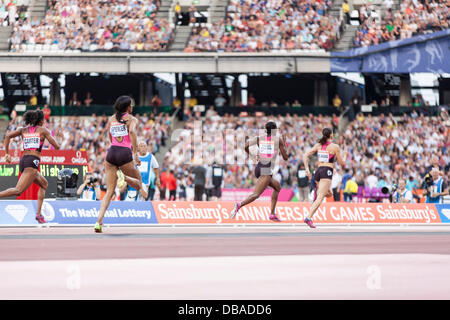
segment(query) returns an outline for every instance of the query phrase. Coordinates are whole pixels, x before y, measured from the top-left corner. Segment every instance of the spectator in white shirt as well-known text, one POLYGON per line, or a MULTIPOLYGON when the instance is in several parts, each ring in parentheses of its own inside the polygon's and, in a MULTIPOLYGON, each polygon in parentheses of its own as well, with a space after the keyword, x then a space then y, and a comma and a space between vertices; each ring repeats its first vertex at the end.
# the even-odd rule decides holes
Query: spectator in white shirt
POLYGON ((375 175, 373 171, 371 171, 369 175, 366 179, 366 186, 368 186, 370 188, 377 188, 378 183, 378 179, 376 175, 375 175))
POLYGON ((393 3, 393 0, 384 0, 383 2, 383 6, 384 5, 386 9, 391 9, 393 5, 394 1, 393 3))

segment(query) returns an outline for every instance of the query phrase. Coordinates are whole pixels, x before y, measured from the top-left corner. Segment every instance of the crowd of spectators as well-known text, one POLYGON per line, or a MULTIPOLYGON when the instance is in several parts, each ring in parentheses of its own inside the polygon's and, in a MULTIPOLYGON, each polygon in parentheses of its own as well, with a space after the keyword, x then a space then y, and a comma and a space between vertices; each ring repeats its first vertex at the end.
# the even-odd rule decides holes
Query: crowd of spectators
POLYGON ((330 50, 339 36, 339 22, 326 12, 331 6, 331 0, 297 0, 293 1, 277 0, 256 1, 252 0, 231 0, 228 5, 226 18, 216 23, 200 25, 195 27, 185 51, 190 52, 208 51, 229 52, 252 52, 282 50, 330 50))
POLYGON ((9 0, 2 0, 0 3, 0 26, 14 26, 17 22, 21 22, 27 19, 28 3, 25 3, 25 1, 9 0))
POLYGON ((372 14, 375 12, 373 4, 369 5, 365 4, 360 7, 359 12, 360 27, 358 29, 354 41, 355 47, 365 47, 389 41, 409 38, 416 35, 428 33, 446 29, 450 27, 450 8, 447 0, 403 0, 400 5, 400 10, 392 11, 392 1, 387 0, 384 2, 385 14, 381 18, 372 14))
MULTIPOLYGON (((429 171, 431 165, 438 165, 449 182, 450 155, 448 151, 450 147, 450 133, 448 124, 439 117, 427 117, 414 111, 398 119, 390 115, 377 117, 360 113, 356 117, 335 140, 345 152, 346 169, 338 168, 334 172, 333 187, 337 193, 346 190, 344 200, 337 195, 339 200, 356 201, 352 183, 357 187, 379 188, 396 185, 401 178, 405 179, 408 189, 421 189, 425 176, 429 171)), ((244 154, 242 135, 254 136, 269 119, 277 121, 282 133, 286 134, 289 160, 280 162, 280 169, 275 175, 284 188, 293 188, 298 191, 301 187, 297 178, 302 164, 303 154, 316 143, 324 126, 338 128, 338 117, 286 115, 288 116, 236 117, 232 115, 219 116, 211 109, 206 112, 204 119, 192 117, 187 121, 178 142, 166 155, 161 167, 163 171, 173 170, 176 177, 183 180, 185 186, 193 182, 192 169, 202 165, 207 169, 215 163, 224 165, 223 188, 253 188, 256 181, 253 171, 255 164, 249 157, 242 158, 244 154), (227 133, 226 129, 233 134, 224 137, 219 133, 227 133), (217 149, 218 145, 224 147, 222 153, 217 149), (225 146, 234 146, 233 150, 227 150, 225 146), (197 121, 201 120, 201 127, 197 121)), ((315 170, 316 163, 312 162, 311 172, 315 170)))
POLYGON ((31 19, 20 20, 15 26, 11 38, 11 51, 24 51, 24 45, 33 45, 37 44, 55 46, 59 50, 106 51, 165 51, 172 36, 172 28, 166 19, 156 20, 156 13, 160 4, 160 0, 113 0, 109 1, 99 0, 53 0, 48 2, 49 7, 43 20, 31 19))
POLYGON ((348 125, 339 140, 341 148, 347 151, 348 155, 346 162, 351 170, 350 174, 355 178, 359 186, 368 185, 381 188, 385 185, 391 185, 398 182, 400 178, 417 182, 417 186, 419 187, 433 162, 437 163, 443 172, 449 173, 450 159, 449 153, 450 143, 450 134, 448 125, 439 117, 426 117, 413 111, 410 116, 406 115, 397 120, 393 117, 381 115, 378 117, 366 116, 359 114, 353 122, 348 125))

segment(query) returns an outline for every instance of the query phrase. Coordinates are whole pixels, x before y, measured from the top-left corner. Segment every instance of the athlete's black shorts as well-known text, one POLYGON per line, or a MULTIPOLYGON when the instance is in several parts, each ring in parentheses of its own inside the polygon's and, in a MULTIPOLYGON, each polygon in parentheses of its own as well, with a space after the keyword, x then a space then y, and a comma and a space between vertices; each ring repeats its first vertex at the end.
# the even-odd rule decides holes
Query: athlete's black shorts
POLYGON ((314 175, 314 180, 318 182, 321 179, 332 179, 333 173, 333 168, 325 166, 320 166, 316 171, 314 175))
POLYGON ((118 167, 122 166, 128 163, 133 161, 133 158, 131 149, 126 147, 116 146, 111 146, 108 150, 107 152, 106 159, 107 162, 118 167))
POLYGON ((258 178, 262 175, 268 176, 272 176, 271 163, 271 162, 266 163, 266 164, 259 162, 258 162, 255 168, 255 171, 254 171, 256 178, 258 178))
POLYGON ((39 168, 40 158, 36 156, 32 155, 24 155, 20 161, 19 166, 19 170, 21 174, 23 172, 25 168, 31 167, 31 168, 39 170, 39 168))

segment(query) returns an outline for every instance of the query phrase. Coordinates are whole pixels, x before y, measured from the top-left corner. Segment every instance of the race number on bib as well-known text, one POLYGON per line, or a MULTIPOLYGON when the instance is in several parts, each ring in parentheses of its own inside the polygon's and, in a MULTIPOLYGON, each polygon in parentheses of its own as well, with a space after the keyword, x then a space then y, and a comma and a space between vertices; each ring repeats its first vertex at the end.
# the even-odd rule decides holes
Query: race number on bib
POLYGON ((143 173, 148 172, 149 162, 147 161, 141 161, 141 165, 139 167, 138 165, 138 170, 143 173))
POLYGON ((329 152, 324 150, 320 150, 321 151, 318 151, 317 155, 319 163, 320 162, 328 162, 329 160, 329 152))
POLYGON ((259 146, 260 152, 261 157, 271 157, 274 153, 274 143, 270 141, 261 141, 259 146))
POLYGON ((27 133, 23 135, 23 139, 24 149, 38 149, 40 145, 40 134, 38 133, 27 133))
POLYGON ((111 135, 111 136, 115 138, 127 136, 128 135, 128 131, 126 125, 124 124, 115 123, 113 124, 112 124, 110 129, 111 135))

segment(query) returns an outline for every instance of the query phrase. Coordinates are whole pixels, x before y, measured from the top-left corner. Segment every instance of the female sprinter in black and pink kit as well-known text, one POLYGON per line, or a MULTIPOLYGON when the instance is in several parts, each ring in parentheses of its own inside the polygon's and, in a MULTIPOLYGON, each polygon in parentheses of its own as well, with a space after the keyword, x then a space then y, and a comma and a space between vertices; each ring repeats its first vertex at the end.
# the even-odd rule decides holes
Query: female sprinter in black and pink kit
POLYGON ((317 144, 309 151, 305 154, 303 160, 305 165, 307 177, 311 179, 311 174, 309 170, 308 161, 309 163, 309 157, 316 153, 319 166, 314 175, 314 179, 316 183, 316 188, 314 194, 314 201, 311 207, 309 215, 305 218, 304 222, 312 228, 316 228, 312 221, 312 217, 319 207, 325 197, 329 197, 333 195, 331 188, 331 183, 334 167, 335 160, 337 159, 341 167, 344 168, 344 163, 340 154, 340 147, 336 144, 332 143, 332 129, 328 128, 324 128, 322 131, 322 137, 319 139, 317 144))
POLYGON ((106 170, 106 178, 107 190, 105 195, 102 200, 98 220, 94 228, 95 232, 102 233, 103 219, 112 198, 115 192, 117 181, 117 173, 119 168, 125 176, 125 181, 133 188, 140 191, 145 200, 147 197, 147 193, 142 187, 141 175, 135 164, 140 167, 140 160, 137 153, 137 135, 136 133, 138 121, 135 117, 131 115, 134 103, 132 98, 128 96, 120 96, 116 101, 114 105, 115 114, 109 118, 107 125, 111 142, 111 146, 107 152, 105 164, 106 170))
POLYGON ((23 117, 27 127, 23 127, 7 134, 4 142, 7 162, 11 162, 11 158, 9 154, 9 146, 11 138, 21 136, 23 140, 23 146, 24 152, 19 164, 19 170, 21 175, 17 183, 16 187, 0 192, 0 198, 14 196, 18 196, 31 186, 32 183, 36 183, 39 187, 38 196, 38 203, 36 216, 36 220, 40 223, 46 223, 41 211, 42 206, 48 184, 46 180, 39 171, 40 154, 46 138, 55 149, 61 148, 52 136, 49 130, 43 127, 44 121, 44 113, 40 110, 28 110, 23 117))
POLYGON ((255 201, 263 192, 269 186, 274 189, 271 199, 271 209, 270 220, 276 221, 280 221, 276 215, 275 211, 278 195, 281 189, 280 183, 271 176, 278 171, 278 153, 280 152, 284 160, 288 160, 288 156, 285 144, 285 137, 281 137, 275 134, 277 127, 274 121, 268 121, 265 126, 265 134, 251 139, 246 143, 245 150, 248 155, 249 153, 249 148, 255 144, 259 147, 258 160, 255 170, 255 175, 257 179, 254 192, 246 199, 240 203, 236 203, 234 208, 231 213, 231 220, 235 217, 240 208, 255 201))

